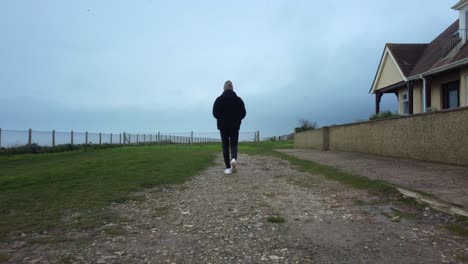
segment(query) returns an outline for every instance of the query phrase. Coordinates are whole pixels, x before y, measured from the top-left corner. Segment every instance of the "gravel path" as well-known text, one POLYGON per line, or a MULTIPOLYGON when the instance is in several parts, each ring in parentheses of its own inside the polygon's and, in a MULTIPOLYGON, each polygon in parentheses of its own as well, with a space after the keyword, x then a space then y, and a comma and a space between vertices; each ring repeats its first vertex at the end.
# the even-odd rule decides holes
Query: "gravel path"
POLYGON ((450 217, 427 210, 420 210, 359 190, 354 190, 320 176, 312 175, 298 171, 283 160, 271 157, 239 155, 239 173, 229 176, 223 175, 222 159, 218 157, 215 166, 204 171, 185 184, 140 192, 141 200, 112 205, 108 209, 120 219, 95 230, 87 231, 73 230, 64 235, 69 238, 60 243, 40 243, 28 244, 21 240, 1 247, 0 251, 10 255, 10 263, 219 263, 461 263, 468 258, 468 244, 466 238, 454 236, 440 225, 452 221, 450 217), (394 217, 396 212, 412 216, 407 218, 394 217))

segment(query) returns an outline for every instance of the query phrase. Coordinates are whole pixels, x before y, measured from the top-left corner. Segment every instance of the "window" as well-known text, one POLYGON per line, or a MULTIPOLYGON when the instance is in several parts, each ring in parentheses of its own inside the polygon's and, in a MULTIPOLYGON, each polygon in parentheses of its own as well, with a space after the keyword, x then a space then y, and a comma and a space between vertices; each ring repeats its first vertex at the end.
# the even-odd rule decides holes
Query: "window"
MULTIPOLYGON (((468 28, 468 11, 466 11, 465 14, 465 30, 467 30, 468 28)), ((466 32, 465 33, 466 35, 466 32)))
POLYGON ((468 75, 466 76, 465 77, 465 106, 468 106, 468 75))
POLYGON ((408 94, 406 91, 402 96, 403 113, 404 114, 408 114, 409 112, 409 107, 408 94))
POLYGON ((442 108, 445 109, 454 108, 459 107, 460 102, 459 97, 459 81, 455 81, 455 82, 448 83, 443 85, 442 88, 442 108))

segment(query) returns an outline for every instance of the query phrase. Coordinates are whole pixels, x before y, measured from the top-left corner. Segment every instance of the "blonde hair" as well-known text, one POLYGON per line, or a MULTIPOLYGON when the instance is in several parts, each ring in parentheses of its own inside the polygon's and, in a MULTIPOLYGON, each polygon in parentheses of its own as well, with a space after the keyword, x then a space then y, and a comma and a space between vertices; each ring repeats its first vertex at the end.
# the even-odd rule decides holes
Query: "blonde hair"
POLYGON ((224 91, 229 90, 233 90, 233 85, 231 81, 229 80, 225 82, 224 87, 224 91))

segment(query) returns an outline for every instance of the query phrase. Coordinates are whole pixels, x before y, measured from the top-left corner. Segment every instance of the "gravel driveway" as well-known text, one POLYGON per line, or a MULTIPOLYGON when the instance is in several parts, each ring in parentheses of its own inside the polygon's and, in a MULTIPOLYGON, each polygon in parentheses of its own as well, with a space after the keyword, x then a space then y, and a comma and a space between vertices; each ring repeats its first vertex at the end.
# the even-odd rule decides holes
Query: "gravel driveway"
MULTIPOLYGON (((453 221, 449 216, 422 209, 417 209, 396 200, 386 198, 360 190, 351 189, 336 182, 330 181, 319 175, 312 175, 298 171, 287 162, 274 157, 239 155, 239 173, 228 176, 224 176, 221 155, 216 159, 216 165, 204 171, 185 184, 147 190, 138 193, 142 200, 111 205, 109 209, 119 220, 93 230, 72 230, 63 235, 68 238, 59 243, 26 243, 27 238, 1 246, 0 252, 10 255, 10 263, 461 263, 468 258, 468 247, 466 237, 459 237, 442 228, 443 224, 453 221)), ((52 234, 41 234, 42 238, 46 238, 52 234)))

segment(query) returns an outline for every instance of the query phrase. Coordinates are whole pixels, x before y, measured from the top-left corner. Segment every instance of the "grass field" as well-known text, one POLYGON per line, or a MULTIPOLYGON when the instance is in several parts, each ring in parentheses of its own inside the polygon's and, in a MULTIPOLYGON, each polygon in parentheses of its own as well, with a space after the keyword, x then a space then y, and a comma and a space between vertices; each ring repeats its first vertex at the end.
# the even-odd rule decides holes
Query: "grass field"
POLYGON ((162 184, 171 184, 182 183, 198 172, 213 164, 214 155, 221 147, 217 144, 185 146, 180 145, 127 147, 95 150, 83 150, 68 152, 40 154, 29 154, 6 156, 0 156, 0 239, 5 239, 8 234, 18 235, 22 233, 42 231, 52 228, 66 228, 63 218, 65 213, 70 214, 78 211, 82 216, 74 225, 78 225, 82 228, 104 221, 106 217, 100 209, 111 202, 119 202, 132 198, 131 193, 143 188, 153 187, 162 184))

